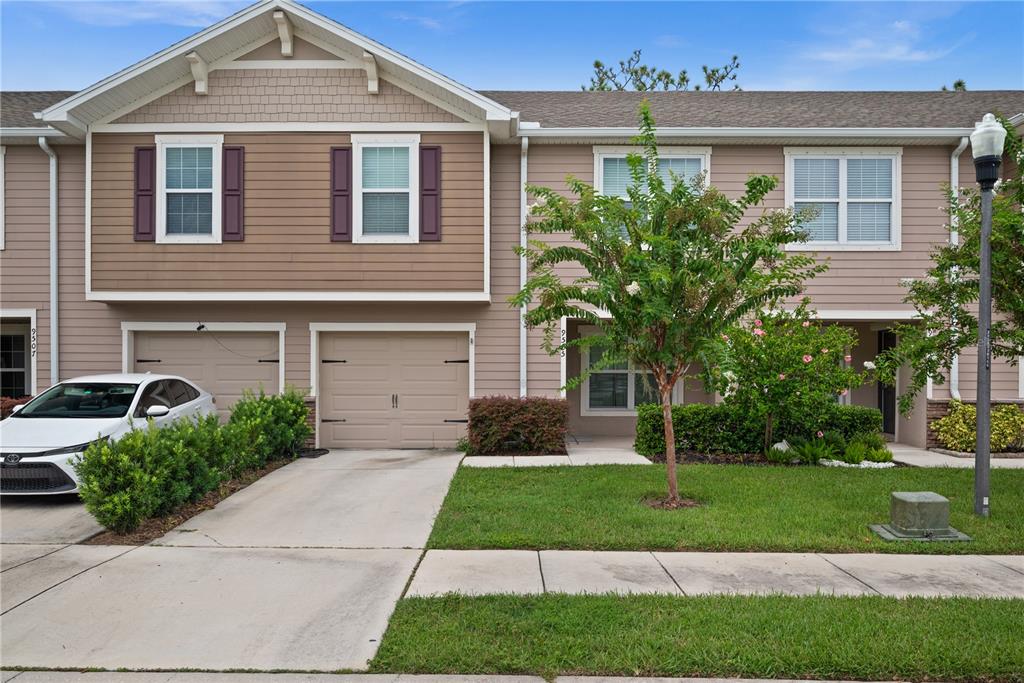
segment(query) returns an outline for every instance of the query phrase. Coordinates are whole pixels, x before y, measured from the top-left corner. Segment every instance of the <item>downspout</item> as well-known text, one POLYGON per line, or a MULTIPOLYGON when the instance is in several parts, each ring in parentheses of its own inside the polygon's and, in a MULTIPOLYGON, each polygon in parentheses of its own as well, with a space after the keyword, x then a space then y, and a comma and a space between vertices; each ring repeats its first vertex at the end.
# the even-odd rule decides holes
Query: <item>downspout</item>
POLYGON ((49 156, 49 282, 50 298, 49 302, 50 312, 50 384, 55 386, 59 381, 59 351, 58 306, 59 302, 58 261, 58 157, 54 150, 49 146, 45 137, 39 136, 38 141, 39 147, 49 156))
MULTIPOLYGON (((951 154, 950 167, 950 182, 951 190, 959 197, 959 159, 969 142, 969 138, 965 136, 951 154)), ((961 400, 959 385, 959 354, 955 354, 951 362, 950 373, 950 397, 955 400, 961 400)), ((955 213, 951 218, 950 244, 955 245, 959 244, 958 223, 955 213)))
MULTIPOLYGON (((527 245, 527 233, 526 226, 528 218, 528 212, 526 187, 528 170, 528 153, 529 139, 524 136, 521 140, 520 179, 520 249, 525 249, 527 245)), ((527 349, 528 337, 525 322, 526 307, 522 307, 519 313, 519 388, 521 397, 527 396, 527 349)), ((525 255, 520 255, 520 290, 525 286, 527 278, 527 264, 525 255)))

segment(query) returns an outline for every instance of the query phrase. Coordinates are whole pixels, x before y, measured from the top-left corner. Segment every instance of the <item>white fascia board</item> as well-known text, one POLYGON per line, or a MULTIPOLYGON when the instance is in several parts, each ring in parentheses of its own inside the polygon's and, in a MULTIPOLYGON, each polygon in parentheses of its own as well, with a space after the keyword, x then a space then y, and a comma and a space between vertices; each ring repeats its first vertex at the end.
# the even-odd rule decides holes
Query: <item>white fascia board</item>
POLYGON ((916 310, 886 310, 826 309, 824 310, 813 310, 809 312, 812 317, 822 320, 912 320, 918 317, 916 310))
POLYGON ((375 302, 380 303, 403 302, 490 302, 490 295, 485 292, 415 291, 410 292, 394 291, 361 292, 311 291, 155 291, 88 291, 86 300, 113 302, 375 302))
POLYGON ((98 133, 215 133, 262 132, 323 132, 330 133, 347 132, 358 133, 381 132, 406 132, 410 130, 421 132, 481 132, 481 124, 473 123, 439 122, 435 123, 400 122, 308 122, 185 123, 109 123, 93 125, 91 131, 98 133))
MULTIPOLYGON (((974 128, 790 128, 780 127, 768 128, 746 127, 659 127, 656 132, 659 137, 765 138, 763 137, 849 138, 863 137, 870 138, 948 138, 969 135, 974 128)), ((538 138, 548 137, 617 138, 629 138, 639 134, 639 129, 627 127, 606 128, 534 128, 521 125, 518 132, 522 136, 538 138)))
POLYGON ((12 127, 6 127, 0 128, 0 137, 9 138, 15 138, 22 137, 35 138, 42 137, 55 138, 66 137, 65 133, 52 127, 47 126, 45 127, 24 128, 12 127))

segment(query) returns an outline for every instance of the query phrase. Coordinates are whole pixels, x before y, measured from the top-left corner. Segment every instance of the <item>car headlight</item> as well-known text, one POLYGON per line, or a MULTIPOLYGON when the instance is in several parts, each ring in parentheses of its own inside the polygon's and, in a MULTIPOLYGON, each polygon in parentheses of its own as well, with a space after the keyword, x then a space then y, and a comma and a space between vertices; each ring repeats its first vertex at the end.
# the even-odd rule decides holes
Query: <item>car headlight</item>
POLYGON ((83 452, 92 444, 106 441, 108 437, 103 437, 93 441, 75 445, 49 450, 40 454, 43 456, 53 456, 83 452))

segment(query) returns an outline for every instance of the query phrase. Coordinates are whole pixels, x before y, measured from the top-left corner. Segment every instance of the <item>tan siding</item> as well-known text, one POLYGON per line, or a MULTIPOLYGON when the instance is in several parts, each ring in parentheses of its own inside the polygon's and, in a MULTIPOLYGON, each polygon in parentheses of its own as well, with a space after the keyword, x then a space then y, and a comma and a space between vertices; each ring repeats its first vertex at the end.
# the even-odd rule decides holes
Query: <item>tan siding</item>
POLYGON ((37 146, 12 146, 6 146, 4 175, 5 247, 0 253, 0 309, 36 309, 36 326, 37 344, 36 353, 38 390, 49 385, 50 372, 49 277, 49 159, 37 146))
POLYGON ((212 245, 159 244, 132 241, 133 148, 137 145, 152 144, 152 135, 94 135, 93 216, 93 290, 221 290, 406 291, 410 290, 481 291, 483 284, 483 140, 479 133, 423 133, 421 143, 442 145, 442 242, 406 245, 331 243, 329 227, 329 147, 349 142, 348 134, 226 134, 225 144, 246 146, 245 241, 212 245))
POLYGON ((114 123, 219 123, 242 122, 461 122, 460 118, 384 80, 379 81, 379 94, 368 94, 366 72, 354 69, 244 69, 215 71, 209 75, 207 96, 195 95, 194 83, 189 83, 117 119, 114 123))

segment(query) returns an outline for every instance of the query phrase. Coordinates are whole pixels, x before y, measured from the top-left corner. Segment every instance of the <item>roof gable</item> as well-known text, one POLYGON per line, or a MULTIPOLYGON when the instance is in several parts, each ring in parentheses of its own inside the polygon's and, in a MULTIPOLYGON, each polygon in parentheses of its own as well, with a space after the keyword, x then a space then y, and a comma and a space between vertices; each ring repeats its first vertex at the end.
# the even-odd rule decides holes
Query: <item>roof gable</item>
POLYGON ((471 120, 505 122, 505 131, 514 114, 502 105, 398 53, 290 0, 261 0, 255 4, 49 107, 42 112, 43 121, 71 135, 82 136, 89 125, 107 122, 177 89, 193 80, 192 68, 185 56, 194 53, 211 70, 251 53, 278 36, 278 26, 273 15, 278 11, 284 12, 296 36, 322 50, 359 64, 365 63, 364 54, 370 54, 380 77, 471 120))

